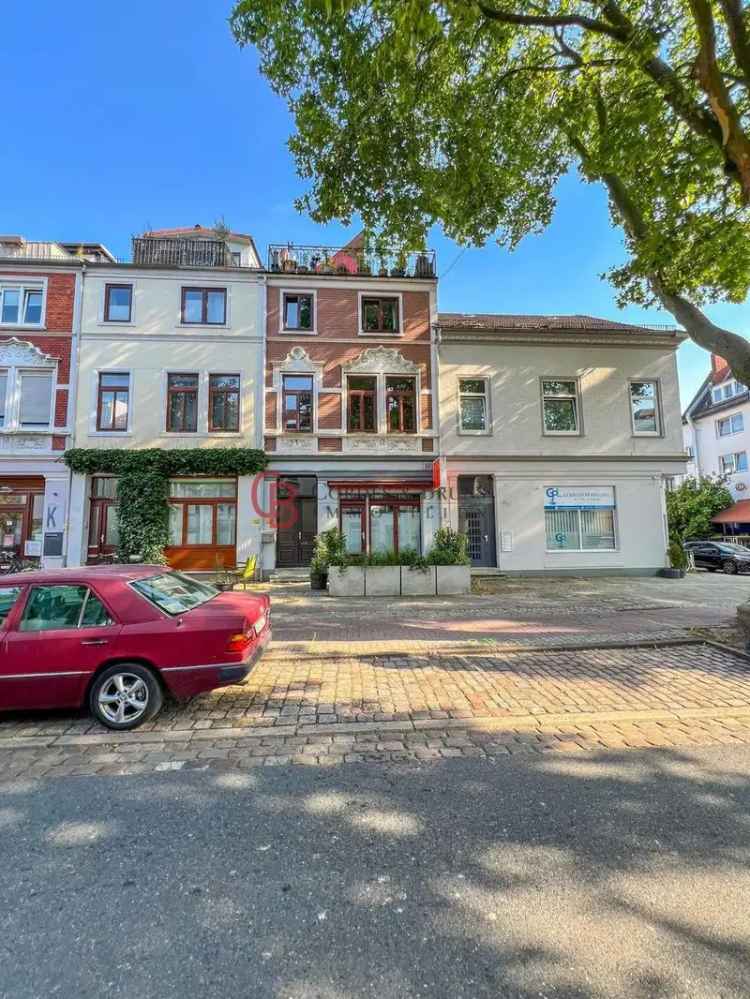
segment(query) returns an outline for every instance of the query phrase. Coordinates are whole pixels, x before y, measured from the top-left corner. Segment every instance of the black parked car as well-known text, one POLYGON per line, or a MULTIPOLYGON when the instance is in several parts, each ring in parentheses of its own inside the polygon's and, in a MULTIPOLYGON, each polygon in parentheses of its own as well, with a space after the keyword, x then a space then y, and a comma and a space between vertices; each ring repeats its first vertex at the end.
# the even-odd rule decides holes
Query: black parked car
POLYGON ((727 542, 699 541, 691 541, 685 543, 684 547, 687 552, 692 554, 696 568, 704 568, 710 571, 716 571, 720 569, 726 574, 734 574, 744 571, 750 571, 750 550, 740 545, 727 542))

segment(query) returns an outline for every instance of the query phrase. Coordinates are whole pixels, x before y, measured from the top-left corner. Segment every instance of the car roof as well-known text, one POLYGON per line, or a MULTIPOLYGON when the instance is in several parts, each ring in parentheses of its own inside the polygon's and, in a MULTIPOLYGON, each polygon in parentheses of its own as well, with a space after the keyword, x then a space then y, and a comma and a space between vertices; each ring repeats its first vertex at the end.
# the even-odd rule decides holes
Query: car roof
POLYGON ((0 576, 0 585, 9 581, 15 583, 58 583, 63 584, 76 581, 96 580, 110 582, 120 579, 126 582, 149 577, 161 572, 171 571, 166 566, 153 564, 112 564, 106 565, 73 567, 28 571, 0 576))

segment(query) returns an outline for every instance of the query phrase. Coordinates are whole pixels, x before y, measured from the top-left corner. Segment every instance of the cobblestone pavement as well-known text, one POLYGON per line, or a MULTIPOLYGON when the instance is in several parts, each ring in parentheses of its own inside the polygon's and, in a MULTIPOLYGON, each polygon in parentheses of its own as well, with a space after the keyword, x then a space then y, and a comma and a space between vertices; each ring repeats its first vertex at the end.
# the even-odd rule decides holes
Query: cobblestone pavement
POLYGON ((188 705, 168 707, 157 720, 131 733, 115 734, 80 716, 7 716, 0 724, 0 779, 94 773, 125 774, 190 767, 246 767, 267 764, 297 763, 323 766, 362 761, 424 761, 454 757, 501 757, 509 754, 750 743, 750 661, 744 656, 707 644, 544 651, 508 649, 461 655, 404 646, 399 654, 371 654, 343 642, 309 647, 296 643, 276 643, 244 683, 195 698, 188 705))

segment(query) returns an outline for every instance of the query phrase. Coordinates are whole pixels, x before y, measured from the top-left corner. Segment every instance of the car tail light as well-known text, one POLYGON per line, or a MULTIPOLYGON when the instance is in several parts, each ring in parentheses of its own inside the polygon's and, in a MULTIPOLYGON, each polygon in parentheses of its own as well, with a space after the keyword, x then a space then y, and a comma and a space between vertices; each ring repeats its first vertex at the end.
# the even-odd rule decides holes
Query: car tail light
POLYGON ((253 640, 255 636, 254 627, 245 620, 243 631, 234 633, 229 637, 226 649, 229 652, 243 652, 253 640))

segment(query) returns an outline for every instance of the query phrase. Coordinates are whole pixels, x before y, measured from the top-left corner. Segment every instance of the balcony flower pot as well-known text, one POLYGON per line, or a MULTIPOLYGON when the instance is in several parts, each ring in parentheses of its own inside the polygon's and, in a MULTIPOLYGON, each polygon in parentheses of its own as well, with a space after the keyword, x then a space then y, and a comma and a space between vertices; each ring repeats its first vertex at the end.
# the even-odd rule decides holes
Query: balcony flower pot
POLYGON ((305 274, 309 273, 310 268, 309 270, 308 266, 301 264, 296 269, 297 273, 300 274, 305 274))
POLYGON ((339 264, 336 268, 336 273, 342 275, 346 275, 350 273, 348 269, 344 264, 339 264))
POLYGON ((283 261, 283 271, 289 273, 293 273, 297 268, 297 262, 293 259, 288 258, 283 261))
POLYGON ((406 566, 401 566, 401 596, 434 596, 436 592, 436 566, 429 566, 423 569, 406 566))
POLYGON ((369 597, 382 596, 399 596, 401 591, 400 580, 400 566, 366 566, 365 571, 365 595, 369 597))
POLYGON ((336 566, 329 566, 328 573, 327 588, 330 596, 345 596, 360 597, 365 595, 365 569, 360 566, 347 566, 343 568, 336 566))
POLYGON ((469 565, 437 565, 436 569, 437 595, 451 595, 466 594, 470 592, 471 577, 469 565))
POLYGON ((401 267, 393 267, 390 272, 390 276, 393 278, 403 278, 406 276, 406 272, 405 268, 401 267))

